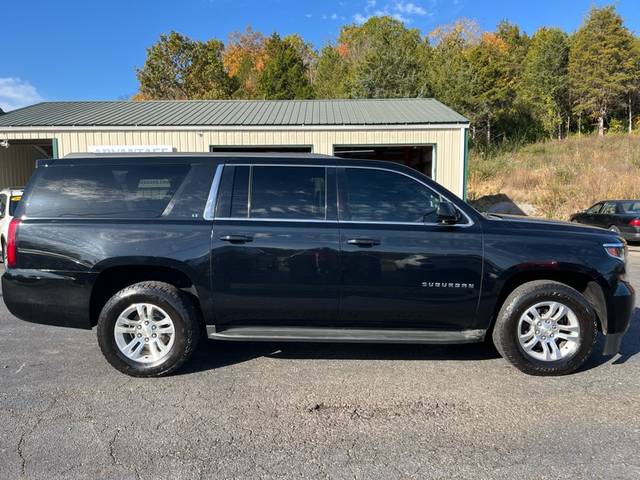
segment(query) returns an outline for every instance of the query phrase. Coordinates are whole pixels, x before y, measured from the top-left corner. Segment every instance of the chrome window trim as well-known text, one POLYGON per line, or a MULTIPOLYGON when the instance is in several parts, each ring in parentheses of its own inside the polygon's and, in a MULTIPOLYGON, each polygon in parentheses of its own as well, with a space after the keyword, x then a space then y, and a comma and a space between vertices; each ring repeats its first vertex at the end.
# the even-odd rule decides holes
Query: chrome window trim
POLYGON ((216 217, 212 220, 219 221, 239 221, 262 222, 285 222, 308 223, 340 223, 336 220, 314 219, 276 219, 258 218, 236 217, 216 217))
MULTIPOLYGON (((362 224, 387 225, 426 226, 441 226, 467 228, 472 226, 476 223, 447 196, 440 193, 424 182, 405 173, 382 167, 354 166, 318 164, 260 163, 231 163, 226 165, 219 165, 215 175, 205 211, 205 219, 209 220, 222 221, 226 220, 233 221, 276 222, 293 222, 300 223, 304 222, 317 223, 362 224), (211 203, 215 207, 222 171, 224 166, 240 167, 245 166, 251 167, 256 166, 325 168, 325 197, 327 193, 326 179, 329 168, 362 169, 379 170, 402 175, 422 185, 430 190, 435 194, 449 202, 467 219, 467 223, 461 224, 446 225, 435 222, 402 222, 380 221, 344 221, 339 220, 303 219, 254 218, 250 217, 215 217, 212 215, 210 219, 207 215, 211 203)), ((249 186, 249 192, 251 188, 251 175, 250 173, 249 186)), ((325 215, 326 217, 327 206, 325 202, 325 215)))
POLYGON ((205 207, 203 214, 203 218, 206 220, 214 220, 215 214, 215 209, 217 202, 217 198, 222 175, 224 164, 219 164, 216 169, 207 201, 205 207))

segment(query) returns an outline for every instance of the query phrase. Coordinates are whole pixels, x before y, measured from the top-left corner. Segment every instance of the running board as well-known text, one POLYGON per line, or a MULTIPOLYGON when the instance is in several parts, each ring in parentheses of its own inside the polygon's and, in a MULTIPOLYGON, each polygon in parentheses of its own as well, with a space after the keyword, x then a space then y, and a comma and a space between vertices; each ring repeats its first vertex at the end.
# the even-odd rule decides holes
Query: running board
POLYGON ((339 328, 295 327, 273 327, 245 326, 229 327, 221 329, 208 325, 207 330, 208 337, 212 339, 235 341, 276 341, 299 342, 338 342, 371 343, 433 344, 454 344, 480 342, 484 340, 485 330, 454 330, 383 329, 339 328))

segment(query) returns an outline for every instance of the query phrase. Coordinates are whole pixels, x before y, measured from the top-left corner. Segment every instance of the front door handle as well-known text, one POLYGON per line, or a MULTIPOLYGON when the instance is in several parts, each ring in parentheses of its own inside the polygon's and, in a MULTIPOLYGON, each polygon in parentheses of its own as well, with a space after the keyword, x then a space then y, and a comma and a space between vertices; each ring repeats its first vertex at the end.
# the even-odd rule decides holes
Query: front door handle
POLYGON ((376 239, 360 237, 356 237, 358 238, 353 238, 346 241, 350 245, 354 245, 362 247, 370 247, 380 245, 380 240, 376 239))
POLYGON ((225 235, 220 237, 220 240, 232 243, 245 243, 253 241, 253 239, 251 236, 243 235, 225 235))

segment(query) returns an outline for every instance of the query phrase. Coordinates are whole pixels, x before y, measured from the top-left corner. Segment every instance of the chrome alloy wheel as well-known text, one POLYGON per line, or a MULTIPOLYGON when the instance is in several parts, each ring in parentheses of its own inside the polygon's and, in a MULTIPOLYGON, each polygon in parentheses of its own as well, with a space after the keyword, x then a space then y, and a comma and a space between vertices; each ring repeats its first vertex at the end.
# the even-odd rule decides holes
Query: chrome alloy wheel
POLYGON ((145 364, 157 363, 163 359, 170 353, 175 337, 175 330, 173 322, 168 314, 161 308, 155 305, 147 303, 136 303, 126 308, 119 316, 114 327, 114 335, 117 346, 121 353, 131 360, 145 364))
POLYGON ((575 354, 580 345, 580 326, 576 314, 567 305, 554 301, 546 301, 537 303, 525 311, 519 319, 517 332, 520 345, 527 355, 537 360, 549 362, 566 359, 575 354))

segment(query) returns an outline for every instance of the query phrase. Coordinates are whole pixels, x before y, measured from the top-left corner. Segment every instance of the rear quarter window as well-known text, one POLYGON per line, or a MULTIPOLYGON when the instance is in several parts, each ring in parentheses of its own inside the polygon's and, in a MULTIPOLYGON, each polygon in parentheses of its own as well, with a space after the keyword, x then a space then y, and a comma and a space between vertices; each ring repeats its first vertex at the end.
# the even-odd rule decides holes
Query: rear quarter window
POLYGON ((50 166, 42 170, 29 195, 23 213, 30 217, 51 218, 95 217, 106 218, 152 218, 161 216, 183 181, 189 170, 189 165, 155 165, 151 166, 131 165, 108 165, 68 166, 50 166))

